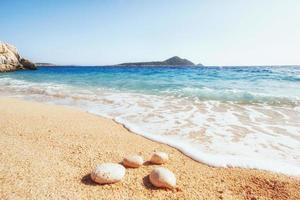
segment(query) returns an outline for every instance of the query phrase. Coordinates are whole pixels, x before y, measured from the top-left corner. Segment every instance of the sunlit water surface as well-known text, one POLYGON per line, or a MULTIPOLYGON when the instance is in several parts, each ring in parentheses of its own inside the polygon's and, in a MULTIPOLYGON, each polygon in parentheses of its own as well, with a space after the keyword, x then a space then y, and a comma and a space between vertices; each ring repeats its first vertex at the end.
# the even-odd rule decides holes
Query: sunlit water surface
POLYGON ((21 98, 58 104, 74 106, 95 114, 111 118, 124 125, 135 133, 143 135, 154 140, 166 143, 177 148, 194 159, 215 166, 233 166, 262 169, 300 176, 300 67, 165 67, 42 67, 36 71, 22 71, 0 74, 0 95, 21 98))

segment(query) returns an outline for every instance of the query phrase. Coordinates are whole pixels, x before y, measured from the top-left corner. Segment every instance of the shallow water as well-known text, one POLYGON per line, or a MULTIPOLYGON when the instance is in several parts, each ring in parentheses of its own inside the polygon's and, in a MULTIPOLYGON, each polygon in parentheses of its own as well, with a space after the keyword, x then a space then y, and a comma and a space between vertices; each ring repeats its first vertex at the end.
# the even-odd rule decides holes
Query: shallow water
POLYGON ((300 175, 300 67, 165 67, 52 67, 43 67, 36 71, 20 71, 13 73, 0 74, 0 95, 5 96, 18 97, 33 100, 79 107, 92 113, 111 118, 123 124, 132 131, 152 139, 166 143, 179 149, 184 153, 197 160, 215 166, 233 166, 263 169, 293 175, 300 175))

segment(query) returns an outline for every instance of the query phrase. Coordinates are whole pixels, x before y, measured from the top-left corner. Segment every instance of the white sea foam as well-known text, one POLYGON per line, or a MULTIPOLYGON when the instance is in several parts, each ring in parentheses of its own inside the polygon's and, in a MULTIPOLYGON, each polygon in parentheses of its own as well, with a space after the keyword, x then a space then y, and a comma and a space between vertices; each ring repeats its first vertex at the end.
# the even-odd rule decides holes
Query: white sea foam
POLYGON ((153 140, 165 143, 178 149, 195 160, 217 167, 241 167, 267 170, 296 176, 300 176, 300 111, 299 106, 281 105, 245 104, 215 101, 205 101, 197 99, 182 98, 166 95, 150 95, 92 88, 86 89, 61 84, 45 83, 40 84, 3 77, 0 81, 0 94, 4 96, 12 96, 58 104, 74 106, 95 114, 111 118, 120 123, 132 131, 153 140))

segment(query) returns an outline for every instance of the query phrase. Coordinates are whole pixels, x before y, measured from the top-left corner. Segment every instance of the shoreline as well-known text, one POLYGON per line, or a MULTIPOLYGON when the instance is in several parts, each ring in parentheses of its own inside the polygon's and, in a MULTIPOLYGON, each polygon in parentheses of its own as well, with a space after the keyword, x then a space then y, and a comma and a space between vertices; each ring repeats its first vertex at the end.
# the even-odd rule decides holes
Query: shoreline
POLYGON ((0 144, 3 150, 0 155, 2 163, 0 167, 0 195, 1 199, 35 198, 40 199, 69 198, 80 199, 84 198, 95 199, 104 196, 108 199, 220 199, 249 199, 253 198, 274 199, 300 199, 300 193, 298 189, 300 185, 299 178, 260 170, 235 168, 217 168, 195 161, 174 148, 167 145, 152 141, 138 134, 130 132, 127 128, 111 119, 107 119, 72 107, 45 104, 8 98, 0 98, 0 125, 0 144), (147 175, 155 166, 151 165, 145 165, 138 169, 127 169, 125 178, 122 182, 112 185, 106 185, 102 186, 94 184, 90 181, 88 174, 95 165, 102 162, 120 162, 124 156, 133 153, 139 153, 146 161, 153 150, 162 150, 168 152, 171 158, 170 162, 162 166, 173 170, 178 180, 179 191, 172 191, 158 190, 150 185, 147 175))
MULTIPOLYGON (((229 155, 225 158, 221 156, 217 155, 212 156, 212 155, 207 156, 199 150, 188 150, 188 144, 183 143, 178 140, 171 140, 159 135, 143 134, 138 130, 134 130, 134 128, 127 127, 125 122, 112 119, 115 123, 122 125, 127 131, 132 133, 143 137, 148 140, 162 144, 166 145, 177 150, 181 153, 193 160, 199 163, 207 165, 211 167, 222 168, 234 168, 249 169, 266 171, 267 172, 280 174, 297 178, 300 178, 300 172, 298 172, 298 168, 294 166, 284 165, 286 166, 280 166, 282 163, 279 162, 259 160, 251 160, 247 163, 255 163, 251 165, 252 166, 240 164, 240 160, 237 161, 235 156, 230 157, 229 155), (228 164, 224 164, 224 160, 227 160, 228 164), (275 165, 281 167, 274 168, 275 165), (218 162, 215 161, 222 160, 218 162)), ((104 117, 100 115, 95 114, 93 115, 104 117)), ((246 159, 239 158, 244 161, 246 159)))

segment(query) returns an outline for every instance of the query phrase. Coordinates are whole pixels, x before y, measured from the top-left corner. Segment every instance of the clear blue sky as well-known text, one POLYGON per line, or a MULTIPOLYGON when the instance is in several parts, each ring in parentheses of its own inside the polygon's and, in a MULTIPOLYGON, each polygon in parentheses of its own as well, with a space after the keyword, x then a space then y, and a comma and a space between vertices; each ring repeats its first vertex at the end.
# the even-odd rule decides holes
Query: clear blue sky
POLYGON ((196 63, 200 62, 206 65, 247 65, 300 64, 300 0, 185 0, 64 0, 0 0, 0 40, 15 45, 24 56, 36 62, 50 62, 60 64, 70 64, 91 65, 114 64, 131 61, 143 61, 162 60, 175 55, 189 59, 196 63))

